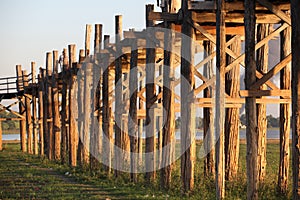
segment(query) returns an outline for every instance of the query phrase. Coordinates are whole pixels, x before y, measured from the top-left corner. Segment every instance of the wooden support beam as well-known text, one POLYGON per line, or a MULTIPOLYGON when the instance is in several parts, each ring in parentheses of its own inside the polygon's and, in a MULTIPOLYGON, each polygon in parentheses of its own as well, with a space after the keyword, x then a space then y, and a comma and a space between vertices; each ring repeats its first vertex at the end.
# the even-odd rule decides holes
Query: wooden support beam
MULTIPOLYGON (((266 175, 266 168, 267 162, 266 158, 267 134, 267 123, 266 112, 267 112, 265 104, 257 104, 257 125, 258 123, 257 133, 258 133, 257 137, 258 145, 257 143, 258 153, 258 157, 259 157, 257 165, 258 169, 258 181, 263 182, 266 175)), ((270 45, 266 44, 264 46, 257 50, 256 54, 256 58, 257 62, 256 67, 257 71, 261 72, 262 73, 268 73, 268 68, 269 46, 270 45)), ((269 32, 270 25, 268 24, 259 24, 257 27, 257 32, 256 36, 257 38, 257 42, 261 41, 263 39, 268 36, 269 32)), ((266 90, 267 89, 266 85, 261 84, 261 85, 254 89, 262 90, 266 90)), ((252 86, 251 89, 253 90, 252 86)))
POLYGON ((53 127, 53 131, 54 149, 54 159, 58 161, 62 160, 61 159, 61 124, 59 108, 59 100, 58 81, 58 51, 53 51, 53 68, 52 81, 52 100, 53 104, 52 108, 53 116, 52 123, 53 127))
MULTIPOLYGON (((25 101, 26 119, 26 123, 27 141, 27 151, 29 154, 33 154, 33 146, 32 129, 31 106, 30 99, 27 97, 25 97, 25 101)), ((26 70, 24 70, 22 71, 23 75, 23 84, 24 88, 28 86, 29 82, 28 84, 29 79, 28 78, 28 74, 26 70)))
POLYGON ((93 92, 92 87, 92 72, 93 64, 91 63, 84 63, 83 70, 85 71, 84 74, 84 89, 83 91, 84 95, 83 102, 78 102, 82 104, 83 104, 83 134, 81 140, 82 140, 83 148, 82 156, 83 164, 87 165, 88 164, 90 163, 90 157, 89 153, 90 147, 90 143, 89 136, 92 136, 91 127, 91 120, 93 120, 93 118, 91 118, 91 114, 92 110, 91 105, 92 105, 91 92, 93 92))
POLYGON ((293 181, 293 199, 300 199, 300 167, 299 169, 300 163, 300 44, 300 20, 299 22, 300 14, 300 6, 299 1, 295 0, 291 0, 291 8, 292 30, 292 42, 291 40, 292 48, 292 87, 291 85, 292 91, 292 159, 293 181))
MULTIPOLYGON (((75 77, 71 76, 70 76, 68 82, 69 80, 69 85, 68 83, 69 89, 68 98, 69 102, 68 106, 69 124, 69 161, 70 165, 74 167, 77 166, 77 158, 78 138, 78 129, 76 128, 76 124, 75 115, 77 111, 74 109, 73 111, 72 105, 73 105, 76 94, 74 82, 75 82, 75 77)), ((76 46, 73 44, 68 46, 68 50, 69 56, 68 55, 69 61, 69 66, 72 70, 75 65, 76 67, 76 46)))
POLYGON ((42 68, 41 67, 38 76, 38 82, 39 86, 38 91, 38 115, 39 133, 39 152, 40 156, 44 156, 44 126, 43 128, 44 122, 43 124, 44 118, 44 106, 43 108, 44 102, 43 95, 44 87, 43 78, 43 73, 44 73, 42 68))
POLYGON ((46 69, 43 69, 42 72, 42 80, 43 88, 42 86, 43 100, 43 130, 44 136, 43 140, 44 144, 44 150, 43 150, 45 155, 48 156, 48 133, 47 110, 48 110, 47 105, 48 98, 47 93, 47 82, 46 69))
MULTIPOLYGON (((146 172, 145 179, 149 184, 155 177, 155 139, 156 131, 155 133, 156 126, 156 122, 155 111, 153 107, 155 100, 156 93, 155 80, 155 63, 156 55, 155 43, 149 37, 146 41, 147 50, 146 48, 146 87, 146 120, 145 118, 146 130, 145 159, 145 166, 146 172)), ((154 5, 146 5, 146 27, 150 27, 154 26, 154 21, 147 17, 149 13, 154 10, 154 5)), ((151 27, 149 32, 149 34, 153 33, 151 27)))
POLYGON ((131 181, 135 183, 137 183, 137 155, 138 151, 137 147, 138 131, 137 126, 138 122, 137 115, 137 94, 138 86, 137 73, 138 55, 137 44, 137 40, 136 40, 132 42, 131 58, 130 63, 130 73, 129 84, 130 102, 128 120, 128 132, 130 140, 130 173, 131 181))
MULTIPOLYGON (((240 122, 239 120, 240 112, 239 108, 226 108, 225 125, 225 166, 225 179, 231 181, 237 177, 238 170, 239 164, 239 126, 240 122)), ((240 82, 240 67, 241 66, 237 65, 230 71, 225 75, 225 87, 226 93, 228 93, 231 98, 239 98, 240 82)), ((235 53, 239 55, 241 51, 241 39, 237 38, 234 43, 229 47, 235 53)), ((226 60, 227 64, 231 63, 233 60, 228 54, 226 60)), ((228 41, 231 37, 233 36, 228 36, 228 41)), ((225 101, 226 103, 226 98, 225 101)))
POLYGON ((92 25, 88 24, 86 26, 85 42, 85 57, 88 58, 91 52, 90 53, 91 43, 90 45, 91 41, 92 27, 92 25))
POLYGON ((94 44, 94 54, 96 57, 97 53, 101 52, 100 51, 102 46, 102 37, 103 33, 102 35, 103 30, 101 29, 103 29, 103 25, 101 24, 95 24, 95 29, 94 44))
POLYGON ((240 93, 240 96, 245 97, 254 97, 271 96, 291 96, 291 90, 255 90, 249 89, 251 90, 242 90, 238 93, 240 93))
POLYGON ((291 20, 290 16, 289 16, 283 12, 280 8, 271 3, 270 1, 266 0, 257 0, 261 5, 265 6, 268 10, 272 12, 281 19, 290 25, 291 25, 291 20))
POLYGON ((52 74, 52 68, 53 64, 52 63, 52 53, 50 52, 49 51, 46 55, 46 88, 47 108, 47 113, 45 117, 46 117, 47 123, 47 131, 46 136, 47 140, 45 140, 45 141, 47 145, 47 155, 50 160, 54 159, 54 146, 53 127, 53 121, 52 123, 53 117, 53 112, 52 108, 53 104, 52 97, 52 82, 51 78, 52 74))
MULTIPOLYGON (((257 159, 257 121, 256 104, 255 97, 246 97, 246 129, 247 151, 247 159, 246 163, 247 169, 247 199, 258 199, 258 182, 257 159)), ((255 1, 251 0, 245 0, 245 16, 244 21, 245 19, 245 62, 246 66, 245 77, 245 86, 247 90, 250 90, 252 85, 256 80, 256 76, 255 49, 255 27, 256 23, 255 12, 255 1)))
MULTIPOLYGON (((25 120, 26 116, 24 102, 24 98, 21 98, 19 101, 19 112, 21 116, 22 114, 23 120, 20 121, 20 130, 21 148, 22 152, 26 152, 27 151, 26 140, 26 124, 25 120)), ((22 68, 21 65, 17 65, 16 67, 17 81, 17 91, 19 92, 23 90, 22 72, 22 68)))
POLYGON ((122 16, 118 15, 119 16, 115 16, 115 36, 116 40, 115 65, 115 98, 116 96, 115 103, 115 114, 114 112, 116 125, 115 128, 115 150, 114 148, 115 156, 115 172, 114 170, 115 177, 118 177, 121 169, 122 169, 123 165, 124 154, 122 150, 124 148, 122 140, 125 136, 124 134, 124 130, 122 130, 123 123, 122 119, 123 109, 122 107, 123 103, 122 90, 123 80, 122 73, 123 75, 122 62, 122 57, 121 59, 122 51, 122 44, 121 46, 120 42, 122 39, 122 16))
POLYGON ((69 120, 67 104, 68 90, 68 84, 67 75, 68 77, 67 71, 69 67, 68 62, 68 55, 67 50, 65 47, 63 50, 63 56, 62 75, 62 81, 61 100, 61 137, 62 142, 61 149, 61 157, 62 163, 66 163, 67 161, 67 152, 69 144, 68 138, 69 138, 68 129, 67 125, 69 120))
POLYGON ((104 68, 103 69, 103 79, 102 96, 103 94, 102 101, 103 104, 102 109, 102 119, 103 139, 103 161, 102 161, 105 166, 105 170, 109 176, 111 170, 112 164, 112 144, 111 146, 112 138, 112 134, 110 126, 111 126, 110 119, 110 113, 111 111, 109 105, 110 107, 109 100, 109 68, 107 67, 109 63, 109 54, 102 54, 102 60, 104 68))
POLYGON ((1 152, 3 148, 2 143, 3 143, 2 140, 2 121, 0 121, 0 150, 1 152))
POLYGON ((216 195, 217 199, 225 199, 225 166, 224 143, 224 138, 225 134, 224 130, 225 110, 225 78, 226 58, 226 54, 225 52, 226 48, 225 19, 226 14, 224 10, 225 0, 218 0, 217 3, 216 24, 217 32, 216 45, 217 57, 216 64, 217 68, 216 87, 216 108, 215 112, 216 120, 216 141, 217 139, 216 146, 216 195))
POLYGON ((172 168, 173 163, 176 139, 175 138, 175 122, 174 89, 175 91, 174 82, 175 74, 174 59, 175 55, 173 54, 175 39, 175 30, 174 24, 165 23, 168 25, 166 27, 167 29, 164 34, 165 35, 164 44, 164 57, 163 80, 163 107, 165 111, 163 114, 163 121, 165 122, 163 128, 162 152, 161 175, 161 185, 165 188, 170 188, 172 168))
POLYGON ((255 82, 251 88, 252 89, 258 89, 270 79, 273 77, 285 67, 291 62, 292 58, 292 54, 289 54, 279 63, 266 73, 266 70, 265 73, 264 71, 265 75, 257 81, 255 82))
MULTIPOLYGON (((214 132, 214 117, 212 108, 207 108, 207 107, 203 109, 203 129, 204 147, 206 158, 205 156, 204 165, 204 175, 207 176, 214 176, 215 174, 215 149, 214 144, 215 146, 214 139, 215 141, 214 132)), ((205 64, 203 70, 203 75, 209 79, 213 78, 213 62, 211 58, 210 61, 205 64)), ((212 54, 214 47, 213 43, 209 41, 206 41, 203 43, 204 47, 204 60, 210 56, 212 54)), ((206 98, 210 98, 212 104, 213 91, 214 91, 212 87, 209 87, 205 88, 203 94, 205 99, 206 98)))
MULTIPOLYGON (((33 88, 32 103, 32 123, 33 141, 33 153, 36 155, 38 155, 38 140, 37 123, 37 102, 36 97, 37 99, 37 93, 36 88, 33 88)), ((31 80, 32 84, 35 84, 36 82, 36 66, 35 62, 31 62, 32 82, 31 80)))
MULTIPOLYGON (((290 158, 290 143, 291 117, 291 102, 286 104, 281 104, 280 107, 280 159, 279 163, 278 184, 278 189, 281 194, 287 194, 288 190, 290 158)), ((281 53, 280 55, 282 61, 285 57, 291 53, 291 28, 288 28, 282 32, 280 40, 281 42, 281 53)), ((280 89, 284 89, 291 90, 291 63, 289 63, 280 71, 280 89)))
POLYGON ((189 22, 191 20, 191 12, 188 11, 187 2, 188 1, 182 0, 182 9, 184 16, 182 27, 181 52, 181 113, 181 165, 181 170, 182 192, 188 192, 194 188, 194 167, 196 159, 195 150, 195 121, 193 120, 195 117, 195 106, 193 101, 194 93, 193 89, 195 84, 194 80, 193 59, 193 52, 194 52, 192 47, 193 39, 195 36, 194 30, 191 26, 189 22))

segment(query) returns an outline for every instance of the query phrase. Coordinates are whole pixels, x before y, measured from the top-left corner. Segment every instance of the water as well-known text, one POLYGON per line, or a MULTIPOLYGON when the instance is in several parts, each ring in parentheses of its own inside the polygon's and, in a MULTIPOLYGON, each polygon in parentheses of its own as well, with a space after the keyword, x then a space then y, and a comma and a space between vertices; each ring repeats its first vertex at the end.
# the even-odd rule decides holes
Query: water
MULTIPOLYGON (((279 139, 279 129, 268 129, 267 134, 267 139, 279 139)), ((6 134, 4 133, 2 137, 4 141, 5 140, 20 140, 20 135, 18 134, 6 134)), ((197 130, 196 133, 196 139, 198 140, 203 139, 203 131, 201 130, 197 130)), ((240 132, 240 139, 246 139, 246 131, 245 129, 241 129, 240 132)), ((176 139, 180 139, 180 131, 176 131, 176 139)), ((292 139, 292 130, 290 134, 290 139, 292 139)))

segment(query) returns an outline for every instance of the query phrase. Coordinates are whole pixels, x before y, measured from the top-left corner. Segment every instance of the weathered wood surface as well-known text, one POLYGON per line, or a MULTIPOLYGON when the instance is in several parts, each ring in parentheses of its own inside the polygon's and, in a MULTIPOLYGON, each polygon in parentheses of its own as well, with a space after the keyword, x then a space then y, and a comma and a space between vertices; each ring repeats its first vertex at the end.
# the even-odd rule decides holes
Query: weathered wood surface
MULTIPOLYGON (((256 104, 255 97, 246 97, 246 124, 247 154, 246 158, 247 174, 247 199, 258 199, 258 181, 257 158, 257 121, 256 104)), ((245 10, 245 62, 246 66, 245 77, 245 86, 247 90, 251 89, 251 85, 256 81, 256 77, 255 48, 255 22, 256 24, 255 15, 255 1, 249 0, 245 0, 245 5, 248 9, 245 10)))

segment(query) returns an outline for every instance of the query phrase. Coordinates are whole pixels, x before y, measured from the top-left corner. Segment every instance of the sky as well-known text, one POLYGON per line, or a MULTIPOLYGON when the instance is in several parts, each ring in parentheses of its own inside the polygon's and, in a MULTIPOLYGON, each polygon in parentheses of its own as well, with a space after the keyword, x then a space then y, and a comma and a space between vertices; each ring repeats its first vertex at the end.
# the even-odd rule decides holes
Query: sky
MULTIPOLYGON (((103 24, 103 33, 114 36, 114 23, 115 15, 123 15, 123 30, 127 30, 131 28, 135 28, 135 30, 142 30, 145 26, 145 4, 156 4, 156 0, 112 0, 108 1, 98 0, 84 0, 86 1, 73 0, 0 0, 0 56, 1 60, 0 65, 0 77, 15 76, 16 72, 16 65, 21 64, 22 68, 30 71, 30 64, 33 60, 40 67, 45 65, 45 58, 46 52, 50 52, 57 49, 60 52, 70 44, 76 44, 78 50, 84 47, 85 27, 86 24, 103 24)), ((278 117, 278 106, 270 105, 267 112, 278 117)), ((155 11, 160 9, 155 6, 155 11)))
POLYGON ((103 24, 103 28, 104 34, 114 35, 114 23, 115 15, 123 15, 123 29, 135 28, 137 30, 142 30, 145 26, 145 4, 156 4, 156 0, 112 0, 108 1, 98 0, 85 0, 83 1, 75 0, 0 0, 0 55, 1 60, 0 65, 0 77, 13 76, 16 74, 15 67, 18 63, 25 69, 29 70, 31 61, 35 61, 38 67, 45 65, 45 58, 46 52, 57 50, 61 52, 63 48, 66 48, 68 44, 76 44, 78 50, 84 47, 85 24, 103 24))

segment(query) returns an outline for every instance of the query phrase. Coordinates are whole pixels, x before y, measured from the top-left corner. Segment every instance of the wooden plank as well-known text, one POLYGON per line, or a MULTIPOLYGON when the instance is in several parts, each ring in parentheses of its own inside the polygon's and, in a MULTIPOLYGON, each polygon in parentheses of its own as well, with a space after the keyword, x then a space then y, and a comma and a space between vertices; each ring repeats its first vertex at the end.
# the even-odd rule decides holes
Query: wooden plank
MULTIPOLYGON (((216 10, 216 6, 215 2, 211 1, 197 1, 193 0, 195 1, 189 1, 188 4, 189 9, 192 10, 202 11, 207 10, 212 11, 216 10)), ((229 2, 226 2, 225 5, 225 11, 244 11, 245 9, 244 2, 240 1, 233 1, 229 2)), ((290 8, 290 3, 288 2, 276 2, 275 6, 276 5, 280 10, 289 10, 290 8)), ((263 6, 258 3, 256 3, 256 8, 254 9, 262 11, 263 10, 267 10, 267 8, 263 6)))
MULTIPOLYGON (((257 22, 259 24, 261 23, 276 24, 281 22, 281 19, 274 14, 258 13, 254 16, 256 16, 257 22)), ((202 23, 215 23, 216 15, 215 13, 199 13, 193 12, 193 16, 192 18, 195 22, 202 23)), ((227 13, 225 19, 225 23, 234 23, 243 24, 244 22, 244 14, 242 13, 227 13)))
POLYGON ((291 96, 291 90, 255 90, 249 89, 251 90, 241 90, 240 92, 240 96, 247 97, 253 97, 270 96, 291 96))
MULTIPOLYGON (((259 104, 287 104, 291 102, 291 99, 284 99, 266 98, 262 98, 264 99, 258 98, 260 99, 256 99, 256 103, 259 104)), ((225 98, 225 103, 228 104, 244 104, 245 102, 245 98, 232 98, 228 97, 230 98, 225 98)), ((195 103, 208 103, 212 104, 213 99, 211 98, 196 98, 195 101, 195 103)))
MULTIPOLYGON (((291 119, 291 103, 289 103, 280 105, 280 159, 279 163, 278 184, 278 189, 281 194, 286 194, 288 190, 289 170, 290 162, 289 164, 290 158, 290 147, 289 140, 290 142, 291 119)), ((283 60, 287 55, 291 53, 291 28, 288 28, 282 32, 280 40, 281 42, 281 60, 283 60)), ((288 63, 283 69, 280 73, 280 89, 284 89, 291 90, 291 63, 288 63)))
POLYGON ((272 12, 281 19, 290 25, 291 25, 291 21, 290 16, 289 16, 286 14, 276 6, 270 2, 266 0, 257 0, 260 4, 264 6, 269 10, 272 12))
POLYGON ((148 16, 148 20, 155 21, 164 21, 164 20, 172 22, 176 22, 178 19, 178 15, 175 13, 160 12, 156 12, 150 11, 152 12, 149 12, 148 16))
POLYGON ((253 85, 251 88, 253 89, 257 89, 262 85, 266 83, 267 81, 273 77, 291 62, 292 58, 292 54, 289 54, 279 63, 270 70, 261 78, 255 83, 253 85))

